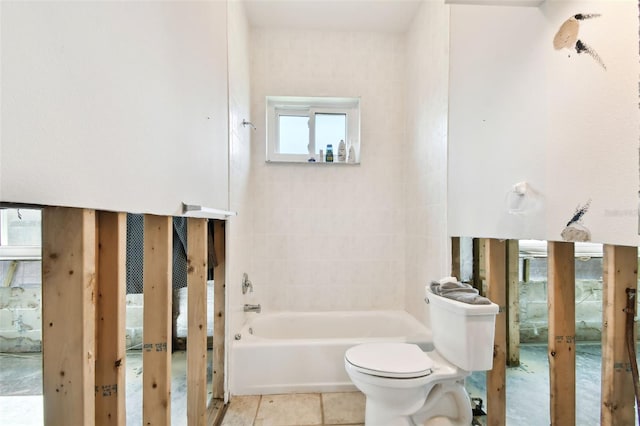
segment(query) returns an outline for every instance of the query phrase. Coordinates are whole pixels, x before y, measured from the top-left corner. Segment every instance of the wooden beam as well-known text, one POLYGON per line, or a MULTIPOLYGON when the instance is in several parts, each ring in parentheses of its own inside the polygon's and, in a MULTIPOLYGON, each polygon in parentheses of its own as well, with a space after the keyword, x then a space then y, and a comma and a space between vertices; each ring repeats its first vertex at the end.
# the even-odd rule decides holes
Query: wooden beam
POLYGON ((99 247, 98 248, 97 313, 96 347, 97 345, 95 390, 96 396, 96 425, 126 425, 125 390, 126 331, 125 327, 126 313, 126 213, 101 212, 97 213, 99 247))
POLYGON ((502 426, 506 424, 506 353, 507 323, 506 306, 507 302, 506 269, 506 242, 495 239, 487 239, 484 245, 484 251, 486 266, 487 297, 499 306, 499 312, 496 317, 494 346, 493 369, 487 372, 487 426, 502 426))
POLYGON ((42 215, 42 281, 43 361, 43 382, 44 424, 49 425, 92 425, 95 420, 95 315, 96 234, 95 211, 86 209, 51 207, 44 207, 42 215))
POLYGON ((218 263, 214 270, 214 333, 213 364, 212 368, 213 374, 213 398, 224 399, 224 364, 225 342, 225 268, 225 222, 220 220, 214 220, 214 247, 216 256, 218 263))
POLYGON ((508 367, 515 367, 520 365, 520 333, 519 310, 519 240, 507 240, 507 267, 506 271, 508 307, 507 309, 508 321, 507 361, 508 367))
POLYGON ((552 425, 575 425, 576 416, 575 369, 575 267, 574 244, 567 242, 548 242, 548 350, 550 385, 550 417, 552 425))
POLYGON ((143 318, 143 425, 171 425, 171 338, 172 314, 172 217, 148 215, 144 216, 144 255, 143 278, 144 307, 143 318))
POLYGON ((486 281, 486 268, 485 251, 486 239, 478 238, 473 238, 472 244, 473 246, 473 284, 474 288, 478 289, 481 295, 486 295, 486 291, 485 287, 486 281))
POLYGON ((625 341, 625 327, 626 315, 625 310, 627 301, 626 288, 637 289, 637 278, 638 252, 636 247, 628 247, 608 245, 604 245, 603 274, 603 317, 602 342, 601 421, 601 425, 635 425, 634 394, 634 387, 630 364, 625 341))
POLYGON ((189 426, 205 426, 207 417, 207 390, 206 386, 207 358, 207 219, 188 218, 187 223, 187 264, 188 318, 187 341, 187 417, 189 426))
POLYGON ((451 276, 455 277, 459 280, 461 280, 461 252, 460 237, 451 237, 451 256, 452 261, 451 272, 451 276))

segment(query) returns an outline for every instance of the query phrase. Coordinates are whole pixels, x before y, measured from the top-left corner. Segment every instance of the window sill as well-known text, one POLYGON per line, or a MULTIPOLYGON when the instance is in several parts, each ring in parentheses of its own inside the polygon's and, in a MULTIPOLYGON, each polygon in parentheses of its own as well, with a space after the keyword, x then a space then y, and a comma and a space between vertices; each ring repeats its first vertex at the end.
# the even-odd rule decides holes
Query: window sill
POLYGON ((283 164, 299 164, 318 165, 335 166, 333 165, 340 166, 358 166, 362 163, 358 162, 319 162, 317 161, 313 162, 309 161, 291 160, 266 160, 266 163, 283 164))

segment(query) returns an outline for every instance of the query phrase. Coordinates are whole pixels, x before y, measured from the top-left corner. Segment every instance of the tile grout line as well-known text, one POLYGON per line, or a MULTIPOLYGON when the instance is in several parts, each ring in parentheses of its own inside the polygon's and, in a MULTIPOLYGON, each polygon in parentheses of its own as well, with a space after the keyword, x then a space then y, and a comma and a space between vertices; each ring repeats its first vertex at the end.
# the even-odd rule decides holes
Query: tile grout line
POLYGON ((257 406, 255 413, 253 417, 254 417, 252 422, 251 425, 254 426, 257 419, 257 415, 259 411, 262 402, 263 396, 264 395, 259 395, 259 398, 257 406))
POLYGON ((321 393, 319 394, 320 398, 320 407, 321 421, 321 425, 324 425, 325 423, 324 415, 323 400, 323 393, 321 393))

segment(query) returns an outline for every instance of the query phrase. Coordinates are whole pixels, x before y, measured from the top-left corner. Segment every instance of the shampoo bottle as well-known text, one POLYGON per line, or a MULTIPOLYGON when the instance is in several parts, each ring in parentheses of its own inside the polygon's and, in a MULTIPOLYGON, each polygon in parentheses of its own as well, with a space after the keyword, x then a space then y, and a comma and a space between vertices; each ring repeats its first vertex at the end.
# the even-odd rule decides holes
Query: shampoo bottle
POLYGON ((344 140, 340 140, 338 150, 338 161, 341 162, 345 162, 346 160, 346 146, 344 140))

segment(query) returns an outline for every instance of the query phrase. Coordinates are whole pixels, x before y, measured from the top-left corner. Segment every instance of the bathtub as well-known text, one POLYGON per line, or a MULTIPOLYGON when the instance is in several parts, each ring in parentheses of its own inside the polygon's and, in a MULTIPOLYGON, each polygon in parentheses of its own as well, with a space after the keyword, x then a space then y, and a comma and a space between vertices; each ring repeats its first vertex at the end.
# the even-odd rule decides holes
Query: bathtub
POLYGON ((426 350, 433 350, 431 331, 405 311, 341 311, 337 312, 281 312, 253 314, 231 345, 230 380, 230 394, 236 395, 271 394, 309 392, 334 392, 355 390, 344 368, 344 353, 351 346, 362 343, 376 341, 392 341, 416 343, 426 350))

